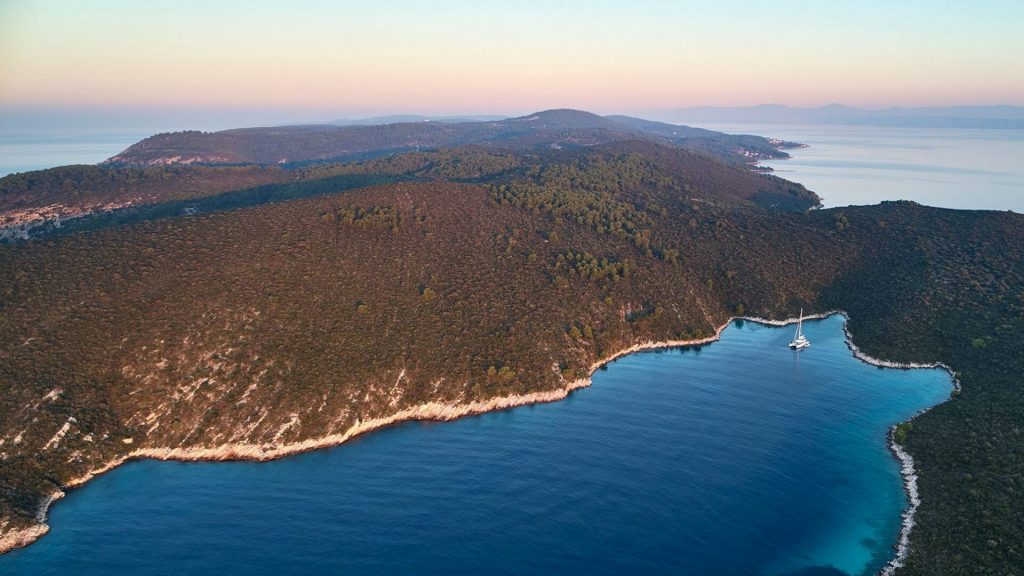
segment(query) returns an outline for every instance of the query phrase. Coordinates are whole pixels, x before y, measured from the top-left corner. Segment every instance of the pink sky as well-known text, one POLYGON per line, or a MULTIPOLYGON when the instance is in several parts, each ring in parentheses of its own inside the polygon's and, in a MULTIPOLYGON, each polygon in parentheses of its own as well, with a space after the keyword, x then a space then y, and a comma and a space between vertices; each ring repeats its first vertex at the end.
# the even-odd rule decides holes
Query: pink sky
POLYGON ((744 105, 775 102, 804 107, 837 102, 858 106, 985 104, 1024 104, 1024 43, 1018 39, 1024 24, 1020 3, 993 2, 985 9, 938 9, 926 2, 906 2, 894 7, 875 2, 820 4, 784 1, 769 3, 747 0, 725 8, 649 0, 626 9, 614 1, 526 3, 517 6, 449 1, 426 3, 395 1, 375 7, 316 1, 285 3, 211 1, 191 10, 187 4, 158 1, 139 4, 114 0, 52 2, 42 1, 0 3, 0 105, 234 107, 276 107, 330 109, 365 114, 393 112, 456 113, 511 112, 557 107, 582 108, 605 112, 655 110, 694 105, 744 105))

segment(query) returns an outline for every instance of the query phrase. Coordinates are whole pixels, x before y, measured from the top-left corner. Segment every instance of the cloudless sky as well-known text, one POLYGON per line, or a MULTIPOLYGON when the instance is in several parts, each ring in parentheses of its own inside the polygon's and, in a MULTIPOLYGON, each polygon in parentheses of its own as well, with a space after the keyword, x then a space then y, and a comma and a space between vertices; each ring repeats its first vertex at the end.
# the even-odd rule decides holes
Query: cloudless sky
POLYGON ((576 107, 601 112, 638 112, 696 105, 743 105, 773 102, 805 107, 837 102, 858 106, 981 104, 1024 104, 1024 0, 892 0, 572 1, 433 1, 89 0, 0 0, 0 107, 179 107, 307 110, 333 117, 399 113, 514 113, 554 107, 576 107))

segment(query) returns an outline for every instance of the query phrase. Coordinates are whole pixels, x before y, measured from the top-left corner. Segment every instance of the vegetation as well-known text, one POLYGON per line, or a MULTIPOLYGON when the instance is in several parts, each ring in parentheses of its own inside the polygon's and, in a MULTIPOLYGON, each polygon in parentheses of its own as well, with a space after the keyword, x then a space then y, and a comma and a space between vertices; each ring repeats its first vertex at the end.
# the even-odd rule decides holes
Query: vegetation
POLYGON ((217 167, 164 166, 148 167, 106 168, 86 165, 76 165, 31 172, 11 174, 0 179, 0 212, 57 204, 72 206, 85 206, 112 203, 148 203, 184 200, 266 184, 288 181, 292 178, 285 170, 250 166, 217 167))
POLYGON ((520 167, 522 163, 522 157, 500 150, 488 150, 469 147, 465 148, 432 150, 428 152, 408 152, 360 162, 316 164, 298 169, 300 180, 315 180, 342 175, 389 175, 436 180, 463 181, 482 181, 520 167))
POLYGON ((663 188, 675 197, 682 195, 747 202, 784 210, 802 211, 818 203, 817 196, 799 186, 771 176, 760 176, 684 150, 638 141, 621 141, 579 151, 517 152, 492 148, 471 147, 404 153, 357 162, 316 164, 285 170, 279 168, 187 166, 135 168, 76 166, 12 175, 0 180, 0 242, 81 231, 200 212, 231 210, 259 204, 337 192, 397 180, 446 181, 488 183, 498 199, 543 210, 556 223, 568 218, 589 220, 603 232, 629 236, 644 249, 672 258, 675 249, 651 245, 649 235, 633 219, 646 217, 646 213, 666 214, 648 190, 652 186, 663 188))
POLYGON ((914 428, 912 422, 903 422, 896 426, 893 433, 893 440, 900 445, 905 445, 906 443, 908 433, 914 428))
POLYGON ((588 253, 574 252, 570 250, 559 255, 552 269, 555 274, 564 270, 573 275, 588 281, 609 280, 618 281, 626 277, 635 267, 632 260, 628 259, 624 262, 620 262, 613 260, 609 261, 607 257, 599 259, 588 253))
POLYGON ((179 163, 222 164, 303 165, 322 162, 363 160, 381 155, 428 149, 473 145, 522 150, 545 148, 579 148, 628 139, 643 139, 708 154, 742 164, 768 157, 782 158, 788 156, 782 149, 796 144, 779 143, 757 136, 740 136, 625 117, 603 117, 576 110, 550 110, 523 117, 496 121, 451 123, 415 122, 370 126, 303 126, 240 129, 211 133, 191 131, 159 134, 141 141, 107 162, 112 165, 158 165, 179 163))
POLYGON ((295 168, 272 194, 185 216, 178 212, 104 225, 87 231, 0 246, 0 517, 11 526, 31 525, 44 497, 73 479, 139 447, 211 447, 234 443, 280 445, 344 431, 357 423, 429 401, 456 403, 562 388, 603 357, 639 341, 706 337, 737 311, 770 318, 792 317, 798 310, 846 309, 857 344, 873 356, 898 361, 944 361, 959 372, 964 391, 896 432, 917 461, 922 499, 905 574, 1010 574, 1022 566, 1024 501, 1024 397, 1019 384, 1024 365, 1019 336, 1024 330, 1024 217, 1010 213, 939 210, 902 202, 837 210, 805 210, 818 200, 803 188, 689 152, 630 140, 575 150, 440 149, 350 163, 295 168))
POLYGON ((891 202, 875 207, 844 211, 851 225, 841 235, 855 234, 863 254, 860 264, 822 294, 824 307, 841 306, 851 312, 849 327, 861 347, 874 356, 892 360, 920 362, 940 360, 956 369, 963 390, 905 427, 905 446, 915 458, 922 501, 911 539, 911 552, 902 574, 1015 574, 1024 563, 1024 529, 1019 521, 1024 515, 1024 433, 1024 396, 1021 383, 1024 361, 1020 335, 1024 332, 1024 217, 1010 213, 940 210, 905 202, 891 202))

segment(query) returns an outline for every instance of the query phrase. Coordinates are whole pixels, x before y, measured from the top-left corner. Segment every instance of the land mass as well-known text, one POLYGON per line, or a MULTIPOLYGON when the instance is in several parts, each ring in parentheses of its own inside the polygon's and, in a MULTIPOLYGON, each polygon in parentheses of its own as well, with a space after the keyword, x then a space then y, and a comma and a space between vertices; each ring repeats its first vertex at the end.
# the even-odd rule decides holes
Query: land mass
POLYGON ((545 148, 577 148, 630 139, 641 139, 714 154, 720 157, 745 162, 766 158, 784 158, 788 156, 783 149, 797 144, 748 135, 731 135, 708 130, 620 116, 603 117, 578 110, 550 110, 526 116, 499 120, 452 122, 413 121, 373 125, 313 125, 238 129, 210 133, 193 131, 159 134, 141 141, 107 161, 107 165, 229 164, 291 165, 315 162, 358 160, 397 152, 456 146, 473 145, 522 150, 545 148))
POLYGON ((812 108, 801 108, 769 104, 754 106, 728 107, 699 107, 683 108, 664 112, 660 115, 678 121, 697 123, 764 123, 860 125, 917 128, 980 129, 1024 129, 1024 107, 1014 106, 899 107, 873 110, 834 104, 812 108))
MULTIPOLYGON (((441 143, 408 152, 385 143, 344 145, 345 136, 328 131, 329 155, 359 149, 362 160, 335 162, 277 162, 282 149, 303 150, 301 129, 239 141, 219 134, 197 137, 195 149, 184 146, 191 136, 143 141, 101 167, 70 167, 0 179, 0 206, 81 205, 145 198, 135 206, 94 213, 10 239, 0 252, 0 540, 9 549, 45 533, 43 512, 53 497, 130 457, 262 459, 342 441, 355 433, 403 418, 441 418, 563 396, 609 356, 650 343, 707 340, 732 316, 791 317, 798 310, 846 309, 857 346, 881 360, 947 364, 957 371, 963 391, 916 421, 900 438, 916 462, 921 499, 902 574, 1004 573, 1020 564, 1024 402, 1019 377, 1024 367, 1018 336, 1024 328, 1024 216, 1006 212, 942 210, 904 201, 820 211, 814 192, 776 177, 753 172, 735 156, 618 128, 629 122, 558 110, 559 129, 520 133, 499 143, 441 143), (172 157, 225 157, 232 165, 164 165, 172 157), (566 146, 565 123, 573 123, 574 145, 566 146)), ((324 150, 317 127, 308 135, 309 149, 324 150)), ((516 119, 518 123, 546 122, 547 112, 516 119)))

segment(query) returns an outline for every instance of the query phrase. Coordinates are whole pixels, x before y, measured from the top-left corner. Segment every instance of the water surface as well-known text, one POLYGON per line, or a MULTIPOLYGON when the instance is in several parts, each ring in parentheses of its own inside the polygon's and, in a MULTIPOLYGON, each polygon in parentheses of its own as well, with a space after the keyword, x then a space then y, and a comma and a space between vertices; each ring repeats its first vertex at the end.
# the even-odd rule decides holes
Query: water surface
POLYGON ((749 133, 805 143, 809 148, 790 150, 791 159, 765 162, 781 177, 798 182, 822 196, 824 207, 873 204, 886 200, 912 200, 926 205, 950 208, 1024 211, 1024 130, 919 128, 831 125, 744 124, 716 124, 701 127, 732 133, 749 133))
POLYGON ((27 133, 25 134, 0 134, 0 177, 13 173, 40 170, 59 166, 75 164, 97 164, 119 153, 148 135, 145 134, 106 134, 64 135, 27 133))
POLYGON ((138 575, 176 573, 253 574, 586 574, 665 573, 700 575, 866 574, 875 572, 891 556, 905 502, 897 464, 885 446, 885 431, 892 424, 948 397, 952 383, 943 370, 882 370, 855 360, 844 344, 841 316, 805 324, 813 347, 797 354, 785 348, 793 330, 737 322, 726 329, 721 342, 698 349, 640 353, 622 358, 594 375, 592 387, 575 392, 564 401, 498 412, 447 423, 410 423, 370 434, 338 447, 267 463, 187 463, 139 461, 121 467, 87 484, 52 507, 50 534, 28 548, 0 557, 0 573, 28 575, 86 573, 138 575))

